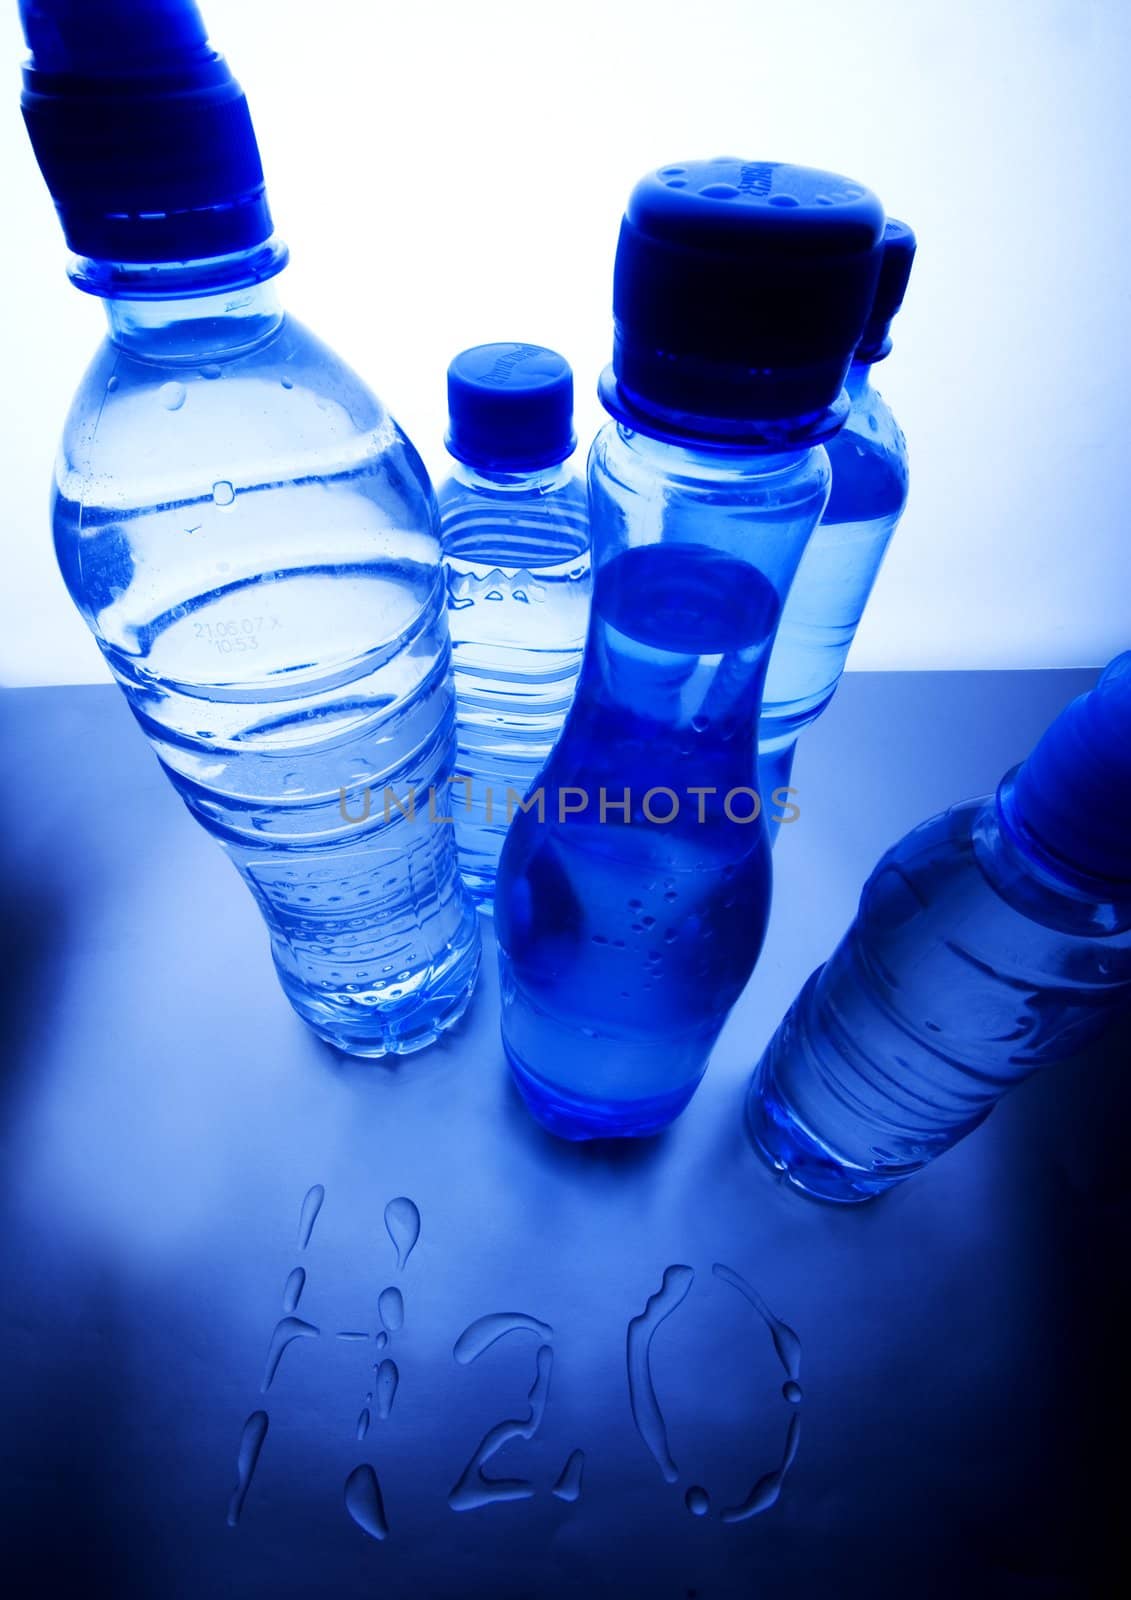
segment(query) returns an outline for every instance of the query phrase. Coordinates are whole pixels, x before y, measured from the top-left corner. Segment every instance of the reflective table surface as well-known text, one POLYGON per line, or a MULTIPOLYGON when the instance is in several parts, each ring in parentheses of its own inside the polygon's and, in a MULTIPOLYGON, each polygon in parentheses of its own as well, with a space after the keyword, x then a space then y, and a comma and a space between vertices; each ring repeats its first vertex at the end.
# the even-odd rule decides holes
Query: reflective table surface
POLYGON ((705 1597, 1070 1596, 1108 1592, 1094 1576, 1119 1539, 1123 1479, 1106 1462, 1122 1446, 1124 1330, 1115 1312, 1128 1280, 1126 1025, 1091 1056, 1032 1078, 963 1145, 876 1205, 839 1211, 789 1193, 752 1155, 740 1117, 747 1075, 795 991, 840 937, 875 858, 914 823, 960 798, 987 791, 1094 672, 855 674, 802 743, 794 775, 801 815, 778 839, 773 920, 763 957, 689 1110, 664 1136, 640 1144, 565 1146, 540 1132, 511 1090, 498 1038, 498 994, 488 921, 483 978, 465 1022, 439 1046, 390 1066, 349 1062, 309 1036, 278 991, 258 911, 221 853, 184 813, 114 689, 14 690, 0 696, 3 939, 1 1335, 4 1567, 11 1593, 168 1597, 705 1597))

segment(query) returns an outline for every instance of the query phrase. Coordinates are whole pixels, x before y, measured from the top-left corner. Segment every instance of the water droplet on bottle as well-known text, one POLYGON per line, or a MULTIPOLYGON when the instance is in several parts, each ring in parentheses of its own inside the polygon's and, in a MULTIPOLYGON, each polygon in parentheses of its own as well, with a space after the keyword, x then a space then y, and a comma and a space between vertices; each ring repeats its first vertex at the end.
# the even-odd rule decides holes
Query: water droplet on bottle
POLYGON ((673 902, 678 898, 677 891, 673 888, 669 888, 665 891, 664 900, 670 903, 673 902))
POLYGON ((396 1251, 398 1270, 404 1267, 419 1238, 421 1227, 420 1212, 412 1200, 402 1196, 391 1200, 385 1208, 384 1218, 387 1231, 396 1251))
POLYGON ((288 376, 283 376, 281 379, 281 384, 284 389, 289 391, 294 389, 294 385, 293 380, 288 376))
POLYGON ((379 1417, 384 1420, 390 1416, 399 1381, 399 1371, 394 1360, 386 1359, 377 1367, 375 1392, 379 1417))
POLYGON ((385 1540, 389 1531, 380 1487, 374 1468, 365 1462, 355 1468, 346 1480, 344 1495, 346 1510, 355 1523, 368 1535, 376 1540, 385 1540))
POLYGON ((370 1427, 370 1413, 368 1408, 363 1408, 359 1415, 356 1428, 356 1437, 359 1442, 364 1439, 370 1427))
POLYGON ((796 1381, 800 1376, 801 1342, 798 1336, 790 1327, 775 1316, 751 1285, 730 1268, 716 1263, 712 1269, 715 1276, 730 1284, 752 1304, 766 1322, 776 1351, 789 1378, 796 1381))
POLYGON ((230 481, 221 480, 214 483, 212 489, 212 500, 219 507, 229 507, 235 500, 235 491, 230 481))
POLYGON ((469 1365, 499 1339, 512 1332, 529 1331, 545 1341, 553 1337, 551 1326, 522 1312, 501 1312, 483 1316, 471 1323, 458 1338, 453 1349, 454 1357, 458 1364, 469 1365))
POLYGON ((404 1315, 403 1296, 398 1288, 388 1287, 379 1294, 378 1305, 379 1314, 384 1327, 390 1332, 398 1331, 403 1325, 404 1315))
POLYGON ((799 1405, 803 1399, 803 1392, 800 1385, 795 1380, 788 1380, 782 1387, 783 1396, 790 1404, 799 1405))
POLYGON ((581 1496, 584 1461, 584 1452, 576 1448, 569 1456, 559 1476, 552 1489, 552 1493, 559 1499, 568 1503, 575 1503, 581 1496))
POLYGON ((655 925, 656 919, 654 916, 646 915, 641 918, 641 925, 646 929, 650 929, 655 925))
POLYGON ((339 1340, 350 1342, 356 1342, 367 1341, 369 1336, 367 1333, 360 1331, 339 1331, 336 1336, 339 1340))
POLYGON ((710 724, 709 718, 701 714, 697 714, 691 718, 691 726, 695 731, 700 733, 704 732, 709 728, 710 724))
POLYGON ((693 1270, 685 1265, 672 1265, 665 1270, 660 1289, 649 1298, 642 1313, 629 1322, 627 1334, 627 1362, 630 1403, 634 1422, 643 1441, 657 1462, 666 1481, 673 1484, 677 1479, 678 1472, 669 1448, 665 1424, 653 1383, 650 1364, 650 1351, 653 1338, 660 1325, 682 1302, 688 1293, 694 1278, 693 1270))
POLYGON ((230 1500, 227 1516, 228 1526, 235 1527, 238 1523, 268 1430, 269 1420, 266 1411, 256 1410, 246 1420, 242 1430, 237 1459, 238 1481, 230 1500))
POLYGON ((109 392, 114 392, 119 386, 119 380, 116 375, 112 375, 107 379, 106 387, 109 392))
POLYGON ((694 1517, 701 1517, 706 1516, 710 1508, 710 1497, 705 1488, 696 1485, 688 1488, 685 1497, 685 1503, 688 1510, 694 1517))
POLYGON ((309 1244, 313 1229, 325 1197, 325 1191, 322 1185, 316 1184, 305 1195, 300 1210, 298 1242, 300 1249, 305 1249, 309 1244))
POLYGON ((640 910, 644 904, 640 899, 633 898, 628 901, 628 908, 634 911, 640 910))
POLYGON ((201 366, 201 376, 207 380, 213 381, 220 378, 222 374, 222 368, 218 365, 213 363, 201 366))
POLYGON ((383 1330, 377 1333, 375 1342, 377 1351, 383 1351, 388 1345, 389 1340, 387 1332, 383 1330))
POLYGON ((284 1317, 277 1323, 270 1340, 262 1388, 263 1392, 267 1392, 273 1381, 286 1348, 297 1339, 319 1337, 319 1328, 293 1315, 284 1317))
POLYGON ((303 1268, 297 1267, 289 1274, 284 1288, 283 1299, 283 1310, 288 1313, 294 1312, 298 1306, 305 1284, 306 1274, 303 1268))

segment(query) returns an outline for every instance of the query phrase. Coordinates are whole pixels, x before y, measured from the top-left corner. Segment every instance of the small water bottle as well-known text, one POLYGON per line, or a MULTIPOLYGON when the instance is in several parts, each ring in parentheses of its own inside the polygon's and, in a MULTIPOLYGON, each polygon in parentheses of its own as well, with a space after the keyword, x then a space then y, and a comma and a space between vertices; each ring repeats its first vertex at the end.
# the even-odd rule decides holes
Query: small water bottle
POLYGON ((820 523, 806 547, 784 609, 768 667, 759 735, 759 756, 763 793, 768 797, 789 788, 797 738, 825 709, 837 688, 855 634, 890 541, 907 501, 908 469, 905 440, 882 396, 871 386, 871 368, 891 351, 890 324, 903 302, 916 246, 914 235, 904 223, 889 219, 885 228, 883 262, 871 312, 845 384, 852 405, 845 426, 827 445, 832 471, 832 490, 820 523))
POLYGON ((275 287, 287 253, 274 236, 248 106, 190 0, 23 0, 22 16, 32 58, 25 70, 24 118, 72 251, 72 280, 105 303, 110 330, 74 398, 58 458, 53 498, 54 538, 63 577, 143 731, 191 812, 228 852, 260 906, 285 994, 320 1038, 361 1057, 425 1046, 462 1013, 478 970, 478 922, 459 880, 453 828, 443 825, 454 755, 454 701, 436 503, 420 460, 382 405, 337 357, 281 309, 275 287))
POLYGON ((1113 660, 1094 689, 1071 703, 1052 724, 1026 761, 1005 777, 994 796, 961 804, 917 827, 883 857, 865 886, 855 921, 829 961, 812 975, 767 1048, 754 1074, 746 1107, 755 1147, 798 1189, 825 1200, 851 1202, 875 1196, 916 1172, 977 1127, 1004 1093, 1041 1066, 1070 1057, 1101 1034, 1116 1009, 1131 1000, 1131 652, 1113 660))
POLYGON ((498 342, 462 352, 448 370, 449 430, 446 443, 456 463, 451 477, 438 489, 456 692, 458 749, 452 808, 464 882, 484 910, 492 907, 498 861, 508 822, 552 750, 572 699, 585 643, 591 584, 586 486, 568 462, 577 445, 572 424, 573 386, 571 368, 559 354, 535 345, 498 342))
POLYGON ((671 1121, 690 1100, 727 1013, 751 974, 762 943, 770 901, 770 853, 757 776, 757 731, 763 676, 784 596, 829 492, 829 465, 822 441, 836 433, 848 407, 841 386, 872 301, 880 261, 883 213, 874 195, 843 177, 782 164, 720 160, 665 166, 636 186, 622 226, 614 280, 615 355, 599 389, 612 420, 596 438, 588 466, 596 585, 581 677, 563 735, 507 834, 496 895, 504 1044, 520 1091, 537 1120, 566 1138, 649 1134, 671 1121))

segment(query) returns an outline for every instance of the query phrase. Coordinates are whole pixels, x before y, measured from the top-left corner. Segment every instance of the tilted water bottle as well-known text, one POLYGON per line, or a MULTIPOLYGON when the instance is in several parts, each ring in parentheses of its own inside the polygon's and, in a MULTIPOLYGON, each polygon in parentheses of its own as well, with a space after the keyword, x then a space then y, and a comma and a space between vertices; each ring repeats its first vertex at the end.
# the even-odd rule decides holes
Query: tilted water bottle
POLYGON ((1111 662, 1095 689, 1071 702, 993 796, 961 804, 916 828, 882 858, 863 890, 857 917, 830 960, 812 975, 766 1050, 752 1080, 746 1111, 755 1146, 797 1189, 830 1201, 866 1200, 908 1177, 977 1127, 1004 1093, 1045 1063, 1066 1059, 1093 1041, 1131 996, 1131 652, 1111 662))
POLYGON ((881 254, 883 211, 868 190, 832 174, 780 164, 724 159, 665 167, 636 186, 622 226, 614 282, 615 354, 600 394, 612 418, 595 441, 588 466, 596 586, 581 679, 562 737, 506 838, 496 894, 505 1047, 520 1090, 539 1121, 567 1138, 647 1134, 669 1123, 690 1100, 727 1013, 750 975, 762 944, 770 900, 770 851, 757 784, 757 726, 765 666, 784 595, 828 494, 829 461, 822 444, 844 421, 843 381, 872 300, 881 254))
POLYGON ((572 372, 562 357, 540 346, 498 342, 462 352, 447 372, 450 425, 446 444, 456 463, 453 475, 438 489, 457 703, 458 752, 452 806, 463 878, 478 904, 492 908, 499 855, 509 821, 552 749, 572 700, 585 640, 591 587, 586 489, 568 461, 575 449, 572 372))
POLYGON ((821 521, 806 547, 786 601, 767 671, 759 736, 759 759, 763 793, 769 795, 790 783, 797 738, 824 710, 834 695, 861 618, 890 541, 907 501, 908 469, 905 440, 884 399, 871 385, 872 366, 891 352, 890 325, 903 301, 915 252, 915 237, 906 225, 890 218, 885 228, 883 261, 873 305, 845 384, 852 404, 844 428, 827 444, 833 484, 821 521))
POLYGON ((434 824, 423 808, 443 816, 454 755, 454 706, 436 504, 420 460, 380 403, 341 361, 280 309, 274 281, 287 259, 273 232, 245 96, 209 42, 193 0, 21 0, 31 60, 25 70, 24 118, 72 251, 72 280, 105 302, 110 331, 77 393, 66 425, 54 485, 54 538, 63 578, 163 766, 192 812, 229 853, 263 911, 280 980, 294 1008, 321 1038, 363 1057, 413 1050, 428 1043, 465 1008, 479 960, 476 917, 459 881, 452 828, 434 824))

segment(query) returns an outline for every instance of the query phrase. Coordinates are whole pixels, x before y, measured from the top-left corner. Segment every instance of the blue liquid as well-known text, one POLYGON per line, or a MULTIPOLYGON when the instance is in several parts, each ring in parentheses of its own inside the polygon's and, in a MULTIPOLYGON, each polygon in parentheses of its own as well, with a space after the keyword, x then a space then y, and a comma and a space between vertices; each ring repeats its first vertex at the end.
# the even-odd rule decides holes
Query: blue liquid
POLYGON ((223 296, 184 303, 111 303, 112 332, 77 395, 64 439, 54 513, 61 569, 138 721, 188 808, 224 847, 259 903, 282 985, 295 1009, 321 1037, 353 1053, 374 1056, 420 1048, 456 1019, 467 1002, 479 958, 474 914, 459 884, 453 829, 427 820, 427 790, 435 785, 442 816, 454 754, 454 702, 434 506, 421 463, 377 401, 329 351, 273 307, 264 285, 228 305, 223 296), (419 797, 415 821, 383 806, 385 788, 419 797))
POLYGON ((883 858, 865 887, 856 920, 829 961, 811 977, 767 1048, 753 1078, 746 1107, 750 1130, 757 1148, 795 1187, 820 1198, 848 1203, 874 1196, 916 1172, 975 1128, 1004 1094, 1043 1063, 1067 1058, 1094 1039, 1131 992, 1131 907, 1100 906, 1040 871, 1012 838, 993 799, 965 803, 915 829, 883 858))
POLYGON ((584 485, 561 466, 536 475, 485 475, 463 466, 439 491, 457 710, 457 751, 453 806, 461 872, 474 900, 489 908, 493 901, 498 861, 507 829, 507 793, 524 796, 544 764, 559 735, 574 694, 586 637, 591 585, 588 522, 584 485))
MULTIPOLYGON (((538 782, 545 795, 545 822, 531 812, 517 815, 503 856, 496 910, 501 955, 504 1043, 520 1089, 542 1122, 569 1137, 652 1132, 676 1116, 693 1094, 725 1016, 749 976, 762 944, 769 901, 770 863, 766 827, 728 819, 724 797, 755 782, 755 737, 762 662, 779 611, 776 587, 750 563, 700 545, 672 542, 624 550, 599 569, 582 684, 564 736, 538 782), (649 821, 642 805, 649 790, 674 790, 680 809, 671 823, 649 821), (585 813, 559 820, 561 793, 571 786, 588 794, 585 813), (601 822, 600 796, 617 803, 631 790, 631 821, 610 804, 601 822), (713 788, 713 796, 691 796, 689 786, 713 788)), ((661 816, 672 809, 669 797, 655 796, 651 810, 661 816)), ((746 798, 732 807, 743 817, 753 808, 746 798)))
POLYGON ((833 473, 831 494, 822 519, 807 545, 785 603, 766 677, 759 740, 763 790, 768 795, 789 781, 797 736, 822 713, 836 690, 864 610, 907 497, 908 473, 905 441, 882 397, 870 386, 868 365, 854 365, 847 386, 853 403, 844 429, 826 445, 833 473))

